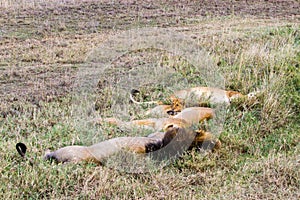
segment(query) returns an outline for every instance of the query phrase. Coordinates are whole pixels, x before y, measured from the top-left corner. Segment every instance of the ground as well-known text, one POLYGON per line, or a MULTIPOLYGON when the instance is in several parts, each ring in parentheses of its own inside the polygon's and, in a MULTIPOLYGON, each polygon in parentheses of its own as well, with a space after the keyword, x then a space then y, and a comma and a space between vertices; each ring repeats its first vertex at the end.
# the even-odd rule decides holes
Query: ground
MULTIPOLYGON (((299 199, 300 195, 299 154, 299 105, 300 77, 299 73, 300 55, 300 5, 299 1, 286 0, 210 1, 114 1, 78 0, 45 2, 32 0, 16 1, 0 0, 0 131, 2 135, 0 156, 1 162, 0 166, 1 176, 0 196, 6 199, 19 197, 28 198, 53 198, 60 199, 70 197, 94 199, 103 198, 130 198, 155 199, 159 198, 232 199, 299 199), (75 144, 85 144, 88 137, 81 136, 70 119, 71 96, 78 69, 86 64, 87 54, 110 37, 131 29, 145 27, 159 27, 185 34, 210 53, 216 66, 225 79, 225 88, 239 91, 245 94, 254 90, 263 91, 255 102, 241 102, 229 108, 220 137, 223 145, 221 150, 213 153, 207 152, 201 154, 196 150, 187 153, 163 169, 141 174, 130 174, 106 167, 89 164, 71 165, 58 165, 45 162, 41 158, 47 148, 53 150, 63 146, 75 144), (37 162, 34 167, 17 156, 15 145, 20 140, 28 145, 28 154, 37 162)), ((114 61, 113 66, 132 67, 154 62, 169 67, 176 67, 187 64, 174 56, 163 53, 141 51, 126 55, 114 61)), ((100 137, 113 137, 125 134, 112 130, 100 137)), ((88 144, 98 141, 95 135, 88 144)), ((197 79, 195 74, 190 73, 190 77, 197 79)))

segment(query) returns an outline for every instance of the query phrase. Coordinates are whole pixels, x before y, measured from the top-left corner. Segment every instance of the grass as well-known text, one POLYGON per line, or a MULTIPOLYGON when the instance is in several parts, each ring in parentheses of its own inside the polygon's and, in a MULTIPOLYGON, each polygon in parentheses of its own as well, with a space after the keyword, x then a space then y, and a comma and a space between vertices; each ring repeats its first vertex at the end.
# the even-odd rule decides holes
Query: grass
MULTIPOLYGON (((83 63, 87 52, 103 42, 108 37, 107 33, 113 34, 115 30, 109 28, 94 34, 86 30, 79 34, 73 28, 58 29, 59 23, 55 28, 63 33, 51 32, 45 35, 39 35, 34 27, 29 31, 21 26, 13 33, 9 32, 0 45, 9 54, 0 54, 1 72, 1 91, 7 92, 1 101, 0 130, 2 138, 0 142, 0 166, 1 176, 0 199, 22 198, 38 199, 42 198, 59 199, 71 198, 90 199, 130 198, 135 199, 179 198, 206 199, 299 199, 300 177, 299 171, 300 89, 300 39, 299 24, 296 20, 252 19, 246 17, 230 16, 226 17, 204 18, 193 23, 179 24, 171 29, 181 31, 190 36, 212 56, 214 62, 224 76, 226 89, 233 89, 245 94, 257 90, 261 91, 255 101, 242 100, 234 103, 228 109, 220 139, 223 147, 217 152, 204 152, 194 149, 186 153, 166 167, 146 173, 136 174, 122 172, 108 166, 98 166, 90 163, 74 164, 57 164, 43 161, 42 157, 46 149, 54 150, 67 145, 89 145, 105 139, 134 133, 125 133, 111 127, 95 127, 97 134, 82 132, 72 117, 72 95, 70 89, 77 71, 83 63), (20 158, 15 149, 15 145, 20 140, 28 145, 28 154, 34 162, 34 166, 20 158), (32 91, 41 92, 37 94, 32 91)), ((121 68, 134 67, 151 64, 178 69, 194 84, 201 82, 189 64, 185 60, 164 52, 146 51, 134 52, 125 55, 114 62, 113 66, 121 68)), ((146 89, 157 91, 156 98, 162 95, 156 86, 146 85, 146 89)), ((131 107, 131 117, 142 117, 131 107)))

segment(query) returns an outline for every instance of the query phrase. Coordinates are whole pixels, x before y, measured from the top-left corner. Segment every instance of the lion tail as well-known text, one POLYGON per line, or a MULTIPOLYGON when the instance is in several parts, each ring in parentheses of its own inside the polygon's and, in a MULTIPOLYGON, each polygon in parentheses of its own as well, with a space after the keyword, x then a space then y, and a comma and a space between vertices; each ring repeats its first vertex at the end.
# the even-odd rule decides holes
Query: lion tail
POLYGON ((23 143, 20 142, 16 144, 16 147, 17 151, 22 158, 28 160, 31 166, 35 165, 34 164, 34 162, 30 159, 25 157, 27 149, 26 145, 23 143))

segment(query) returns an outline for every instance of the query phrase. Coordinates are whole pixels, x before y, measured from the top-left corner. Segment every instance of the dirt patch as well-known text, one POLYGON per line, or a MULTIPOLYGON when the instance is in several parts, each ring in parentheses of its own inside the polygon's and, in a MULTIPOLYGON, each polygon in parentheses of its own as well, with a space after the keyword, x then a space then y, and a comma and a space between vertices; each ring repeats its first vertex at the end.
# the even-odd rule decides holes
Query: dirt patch
POLYGON ((35 37, 39 38, 47 35, 86 34, 100 32, 113 29, 117 30, 145 26, 176 26, 185 25, 201 19, 204 17, 213 17, 234 15, 239 16, 261 18, 273 18, 295 20, 300 20, 300 13, 299 9, 300 5, 299 1, 285 0, 256 0, 234 1, 211 0, 198 1, 194 0, 188 1, 180 1, 176 0, 168 1, 123 1, 71 1, 64 3, 56 1, 50 3, 40 2, 33 4, 13 4, 0 8, 0 20, 2 37, 35 37))
POLYGON ((18 68, 2 70, 0 76, 0 115, 5 116, 8 114, 17 114, 23 111, 22 107, 22 103, 29 102, 34 105, 39 107, 41 101, 49 102, 58 98, 68 93, 72 90, 72 81, 73 83, 75 69, 68 65, 61 66, 34 66, 23 68, 18 68))

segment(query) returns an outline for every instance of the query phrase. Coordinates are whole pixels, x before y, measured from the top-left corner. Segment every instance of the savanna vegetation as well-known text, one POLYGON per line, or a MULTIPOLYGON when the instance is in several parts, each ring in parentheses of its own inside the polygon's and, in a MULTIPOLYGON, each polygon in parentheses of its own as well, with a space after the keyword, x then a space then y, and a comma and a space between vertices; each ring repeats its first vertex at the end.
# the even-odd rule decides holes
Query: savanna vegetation
MULTIPOLYGON (((300 3, 292 0, 270 1, 253 0, 243 1, 129 1, 125 0, 115 1, 81 1, 77 0, 63 1, 26 1, 0 0, 0 150, 0 168, 1 174, 0 199, 38 199, 42 198, 57 199, 77 198, 84 199, 269 199, 300 199, 300 148, 299 144, 300 128, 300 3), (74 106, 73 90, 79 70, 85 65, 87 55, 110 37, 131 29, 145 27, 160 27, 184 34, 210 54, 213 63, 224 78, 225 89, 235 90, 245 94, 255 91, 259 91, 254 101, 245 99, 234 103, 227 108, 223 127, 219 137, 222 143, 222 148, 215 152, 193 149, 163 168, 142 173, 127 173, 110 166, 99 166, 91 163, 69 164, 59 164, 43 161, 43 155, 47 149, 53 150, 69 145, 89 145, 101 140, 130 134, 111 127, 95 126, 96 134, 90 134, 81 131, 73 117, 72 110, 74 106), (23 142, 28 146, 27 154, 34 164, 21 158, 15 149, 16 142, 23 142)), ((133 52, 129 52, 114 60, 112 65, 119 69, 136 68, 147 65, 176 69, 193 85, 201 82, 198 75, 187 60, 167 52, 149 49, 133 52)), ((110 90, 102 90, 100 77, 95 113, 104 111, 109 114, 110 90)), ((145 97, 151 99, 161 96, 161 90, 158 86, 146 84, 145 91, 152 91, 155 96, 145 97)), ((134 108, 130 112, 131 118, 143 118, 138 113, 134 108)), ((114 76, 122 74, 120 70, 114 76)))

